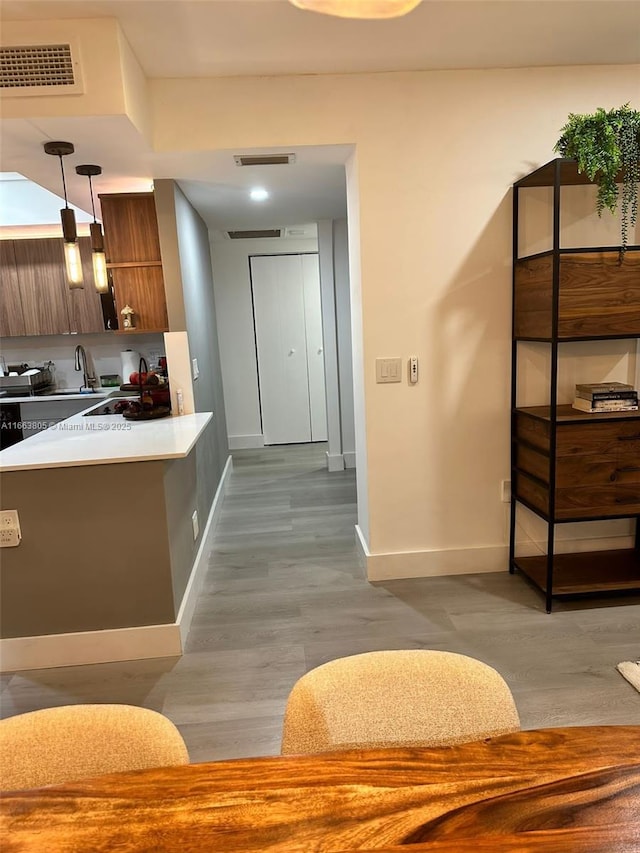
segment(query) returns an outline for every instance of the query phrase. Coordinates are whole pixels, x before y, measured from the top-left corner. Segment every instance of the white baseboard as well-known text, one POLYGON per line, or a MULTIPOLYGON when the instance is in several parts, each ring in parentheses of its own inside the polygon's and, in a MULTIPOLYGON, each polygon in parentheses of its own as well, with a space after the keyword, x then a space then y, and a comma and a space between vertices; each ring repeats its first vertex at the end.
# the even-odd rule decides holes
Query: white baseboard
POLYGON ((507 570, 508 550, 506 545, 473 548, 433 550, 369 554, 366 560, 367 576, 370 581, 490 572, 507 570))
POLYGON ((232 459, 229 455, 217 489, 176 621, 167 624, 48 635, 0 639, 0 672, 6 672, 173 656, 181 656, 207 566, 207 541, 214 530, 220 515, 228 478, 232 470, 232 459))
POLYGON ((233 469, 232 457, 229 456, 222 473, 214 498, 202 538, 177 616, 176 622, 179 627, 182 643, 184 644, 190 629, 192 618, 208 565, 208 552, 209 538, 215 530, 222 510, 228 479, 233 469))
MULTIPOLYGON (((431 550, 408 552, 370 553, 359 528, 356 526, 357 542, 360 559, 364 561, 368 580, 373 581, 423 577, 508 571, 508 545, 503 545, 456 549, 431 550)), ((557 540, 555 553, 572 553, 634 547, 633 536, 620 536, 557 540)), ((547 543, 529 541, 518 545, 516 553, 522 556, 527 556, 545 553, 547 543)))
POLYGON ((370 554, 363 532, 358 524, 355 525, 356 542, 359 564, 366 569, 367 561, 370 556, 370 554))
POLYGON ((264 437, 261 433, 256 435, 231 435, 228 437, 229 449, 232 450, 261 448, 265 446, 264 437))
POLYGON ((343 452, 343 456, 344 464, 345 469, 352 469, 356 468, 356 455, 355 451, 351 452, 343 452))
POLYGON ((69 666, 182 655, 182 646, 179 627, 174 623, 170 624, 26 637, 0 639, 0 671, 4 672, 69 666))
POLYGON ((333 472, 340 471, 344 470, 344 460, 342 454, 331 454, 327 452, 326 454, 327 462, 327 468, 329 472, 333 472))

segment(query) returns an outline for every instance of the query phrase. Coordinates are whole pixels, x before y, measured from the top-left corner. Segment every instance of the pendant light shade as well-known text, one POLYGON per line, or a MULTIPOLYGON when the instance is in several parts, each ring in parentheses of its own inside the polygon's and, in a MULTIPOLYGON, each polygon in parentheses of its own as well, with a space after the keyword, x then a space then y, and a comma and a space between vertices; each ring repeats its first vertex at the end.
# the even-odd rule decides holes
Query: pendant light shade
POLYGON ((77 232, 74 211, 68 206, 66 183, 62 158, 74 152, 73 143, 57 141, 44 143, 45 153, 59 157, 62 177, 65 207, 60 211, 64 244, 64 252, 67 281, 70 289, 83 288, 83 275, 79 247, 77 241, 77 232))
POLYGON ((413 10, 423 0, 288 0, 295 6, 301 9, 342 17, 371 19, 390 18, 402 16, 413 10))
POLYGON ((84 164, 76 167, 76 173, 88 177, 94 222, 90 224, 90 228, 94 283, 97 293, 109 293, 109 283, 104 250, 104 243, 101 225, 96 221, 92 177, 102 174, 102 167, 92 164, 84 164))

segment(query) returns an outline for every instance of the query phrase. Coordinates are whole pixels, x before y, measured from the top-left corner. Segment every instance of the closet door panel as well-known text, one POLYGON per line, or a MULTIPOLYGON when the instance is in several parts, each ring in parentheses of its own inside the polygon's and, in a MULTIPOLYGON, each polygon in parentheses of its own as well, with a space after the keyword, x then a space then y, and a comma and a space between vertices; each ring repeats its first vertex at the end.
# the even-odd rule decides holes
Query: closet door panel
POLYGON ((311 441, 304 296, 300 255, 256 257, 251 259, 251 270, 263 434, 265 444, 298 443, 311 441))
POLYGON ((327 441, 326 399, 323 336, 318 254, 301 255, 305 309, 305 321, 307 348, 307 363, 309 394, 309 403, 312 441, 327 441))

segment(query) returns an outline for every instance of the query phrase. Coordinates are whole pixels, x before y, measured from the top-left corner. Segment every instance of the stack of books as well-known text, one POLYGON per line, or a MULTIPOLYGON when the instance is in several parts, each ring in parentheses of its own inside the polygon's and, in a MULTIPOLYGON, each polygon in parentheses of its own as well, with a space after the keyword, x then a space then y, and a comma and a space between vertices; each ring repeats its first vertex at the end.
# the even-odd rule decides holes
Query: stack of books
POLYGON ((610 382, 608 383, 577 384, 575 392, 573 407, 583 412, 592 413, 631 411, 638 410, 638 392, 630 385, 618 382, 610 382))

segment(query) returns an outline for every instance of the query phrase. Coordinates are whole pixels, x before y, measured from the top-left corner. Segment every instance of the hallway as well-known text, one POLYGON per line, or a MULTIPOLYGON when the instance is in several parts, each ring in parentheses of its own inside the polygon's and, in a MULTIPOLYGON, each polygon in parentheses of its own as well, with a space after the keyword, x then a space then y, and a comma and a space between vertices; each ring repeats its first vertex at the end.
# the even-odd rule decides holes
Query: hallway
POLYGON ((551 617, 545 613, 542 598, 521 579, 501 573, 395 581, 374 586, 367 583, 357 560, 353 527, 356 519, 354 471, 328 474, 324 466, 325 444, 285 446, 234 452, 234 470, 212 546, 209 573, 199 599, 184 657, 32 671, 2 676, 2 716, 73 702, 120 702, 145 706, 163 712, 181 728, 193 761, 278 753, 284 703, 292 685, 306 670, 335 657, 384 648, 436 648, 477 656, 498 669, 512 687, 524 728, 589 724, 640 724, 640 696, 613 668, 618 661, 638 657, 640 637, 640 597, 559 605, 551 617))

